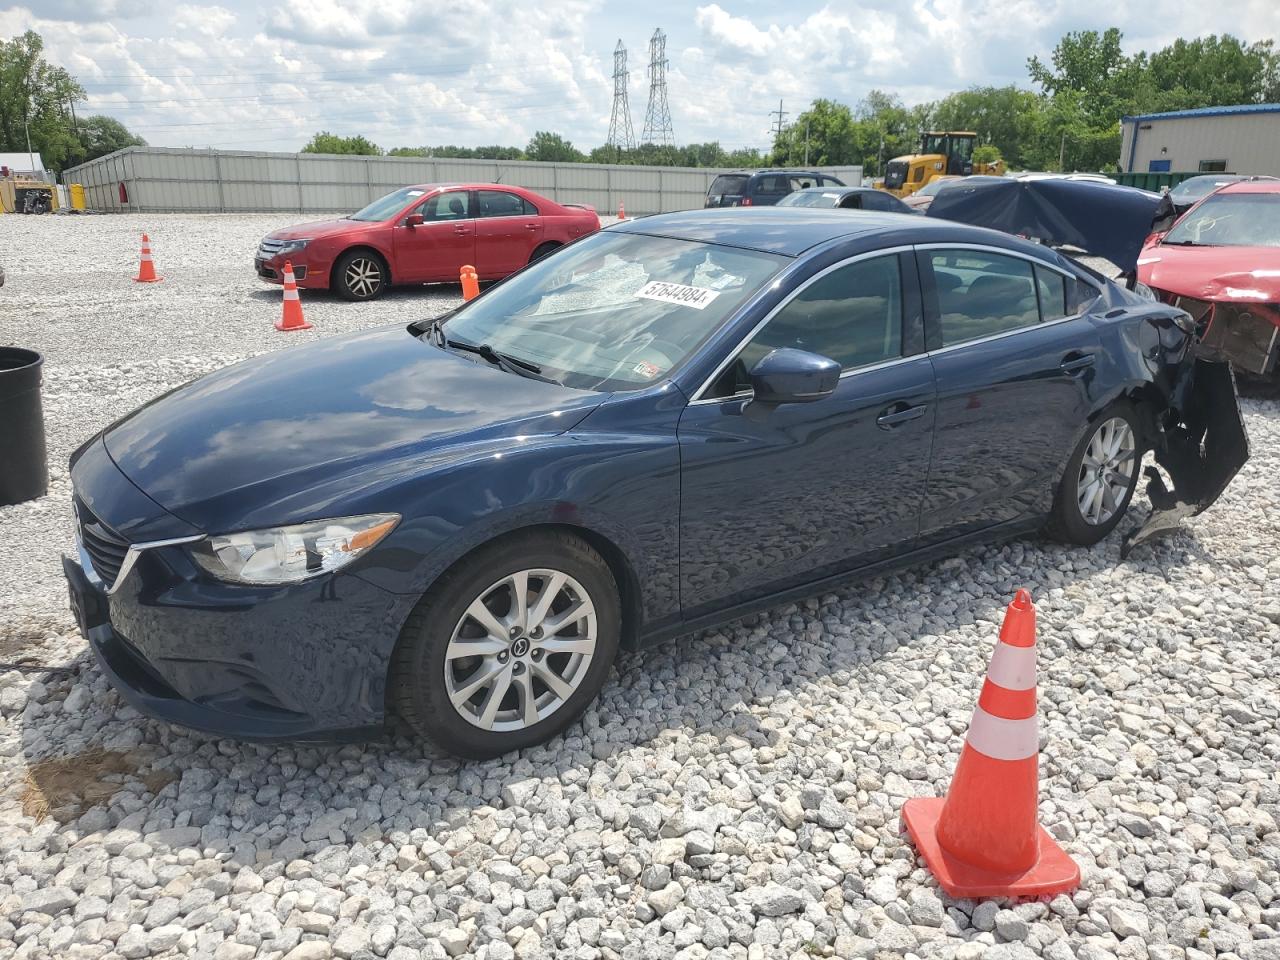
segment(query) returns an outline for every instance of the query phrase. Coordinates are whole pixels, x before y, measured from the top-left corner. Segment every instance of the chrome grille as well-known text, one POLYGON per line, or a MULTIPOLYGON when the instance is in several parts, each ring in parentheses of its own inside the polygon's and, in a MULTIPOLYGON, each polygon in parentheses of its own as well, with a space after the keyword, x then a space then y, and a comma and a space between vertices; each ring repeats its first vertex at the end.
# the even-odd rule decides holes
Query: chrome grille
POLYGON ((258 251, 259 258, 268 259, 275 256, 285 245, 286 241, 268 238, 266 238, 261 241, 258 251))
POLYGON ((94 570, 108 587, 114 584, 129 549, 129 543, 101 522, 92 512, 84 501, 77 496, 74 500, 80 539, 91 560, 94 570))

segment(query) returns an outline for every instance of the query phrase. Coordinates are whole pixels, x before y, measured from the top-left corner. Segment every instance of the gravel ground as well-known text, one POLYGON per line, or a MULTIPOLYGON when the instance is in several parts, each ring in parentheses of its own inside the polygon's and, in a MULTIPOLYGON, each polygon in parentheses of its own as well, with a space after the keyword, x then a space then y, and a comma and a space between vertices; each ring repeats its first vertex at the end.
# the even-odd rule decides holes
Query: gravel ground
MULTIPOLYGON (((1219 504, 1176 536, 1119 562, 1117 535, 1091 551, 1017 541, 835 591, 621 660, 600 701, 565 737, 517 758, 461 766, 399 736, 361 746, 255 746, 208 738, 138 717, 89 662, 67 611, 57 556, 71 536, 66 471, 56 467, 49 497, 0 514, 0 957, 422 958, 902 956, 1280 960, 1280 656, 1280 403, 1246 402, 1254 456, 1219 504), (1041 622, 1042 823, 1082 865, 1085 885, 1075 895, 1028 903, 950 901, 919 866, 898 825, 902 799, 945 790, 1004 606, 1020 584, 1033 590, 1041 622)), ((254 281, 248 261, 258 237, 288 217, 3 218, 0 249, 10 280, 0 292, 0 340, 43 349, 51 461, 60 465, 80 441, 152 395, 232 360, 339 332, 438 313, 457 301, 457 287, 397 293, 376 304, 351 305, 304 293, 313 333, 276 334, 279 293, 254 281), (164 284, 130 283, 141 228, 149 229, 164 284)))

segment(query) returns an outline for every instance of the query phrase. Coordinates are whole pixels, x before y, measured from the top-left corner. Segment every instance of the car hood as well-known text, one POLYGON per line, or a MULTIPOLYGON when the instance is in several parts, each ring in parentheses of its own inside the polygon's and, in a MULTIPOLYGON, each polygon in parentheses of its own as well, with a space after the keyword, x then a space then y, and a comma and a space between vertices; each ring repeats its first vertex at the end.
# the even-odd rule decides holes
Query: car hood
POLYGON ((375 227, 379 223, 347 219, 331 219, 304 223, 278 230, 267 235, 267 239, 278 240, 311 239, 342 233, 350 232, 354 229, 375 227))
POLYGON ((424 342, 398 326, 326 339, 312 345, 267 354, 218 371, 157 398, 106 430, 104 441, 112 460, 132 482, 169 512, 209 533, 244 528, 253 524, 294 522, 315 512, 321 487, 327 504, 354 491, 355 500, 434 461, 466 456, 468 451, 500 452, 515 440, 570 430, 608 395, 575 390, 514 375, 424 342))
POLYGON ((1280 248, 1219 246, 1209 247, 1188 247, 1154 244, 1144 248, 1138 261, 1139 279, 1148 286, 1179 295, 1198 299, 1234 302, 1280 302, 1280 248))

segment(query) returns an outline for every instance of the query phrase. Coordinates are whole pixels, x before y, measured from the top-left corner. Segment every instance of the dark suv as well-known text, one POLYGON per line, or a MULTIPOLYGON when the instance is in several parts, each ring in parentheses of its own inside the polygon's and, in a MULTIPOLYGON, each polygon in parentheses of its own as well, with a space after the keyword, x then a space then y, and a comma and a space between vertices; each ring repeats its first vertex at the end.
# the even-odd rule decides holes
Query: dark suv
POLYGON ((775 205, 781 198, 794 191, 811 187, 834 186, 844 186, 842 181, 828 174, 801 170, 766 170, 753 173, 744 172, 718 175, 712 182, 707 192, 704 207, 722 207, 775 205))

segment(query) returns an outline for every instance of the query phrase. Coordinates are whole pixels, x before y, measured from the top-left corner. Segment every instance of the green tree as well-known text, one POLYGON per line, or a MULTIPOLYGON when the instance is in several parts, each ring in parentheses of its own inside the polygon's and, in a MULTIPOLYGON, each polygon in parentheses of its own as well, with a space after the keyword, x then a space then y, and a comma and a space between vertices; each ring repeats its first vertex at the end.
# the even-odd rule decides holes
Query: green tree
POLYGON ((303 147, 301 152, 320 154, 359 155, 378 156, 383 155, 383 150, 362 135, 343 137, 323 131, 315 134, 309 142, 303 147))
POLYGON ((1142 109, 1153 111, 1195 108, 1205 106, 1262 103, 1270 96, 1278 67, 1272 40, 1247 45, 1231 35, 1210 35, 1190 40, 1177 39, 1170 45, 1150 55, 1147 61, 1149 100, 1142 109))
POLYGON ((991 144, 1011 167, 1017 169, 1026 165, 1025 155, 1036 132, 1036 118, 1043 106, 1042 99, 1031 91, 1011 85, 1000 87, 974 87, 950 95, 933 105, 927 124, 935 130, 970 131, 977 133, 980 144, 991 144))
POLYGON ((974 164, 990 164, 1002 160, 1002 155, 999 149, 993 144, 980 144, 973 149, 972 160, 974 164))
POLYGON ((81 149, 81 153, 76 162, 85 162, 131 146, 146 146, 146 141, 130 132, 119 120, 103 115, 93 115, 78 121, 76 129, 81 149))
POLYGON ((849 165, 861 162, 861 154, 857 130, 858 125, 849 106, 829 99, 817 99, 774 139, 771 162, 781 165, 802 165, 807 162, 811 166, 849 165))
POLYGON ((0 43, 0 151, 26 152, 29 138, 32 150, 41 154, 46 166, 54 170, 61 170, 68 159, 76 157, 80 149, 72 121, 71 104, 85 96, 84 90, 65 69, 50 64, 43 57, 43 40, 35 31, 29 30, 21 36, 0 43))
POLYGON ((569 142, 558 134, 546 131, 536 131, 524 152, 527 159, 539 161, 570 162, 585 162, 587 158, 569 142))

